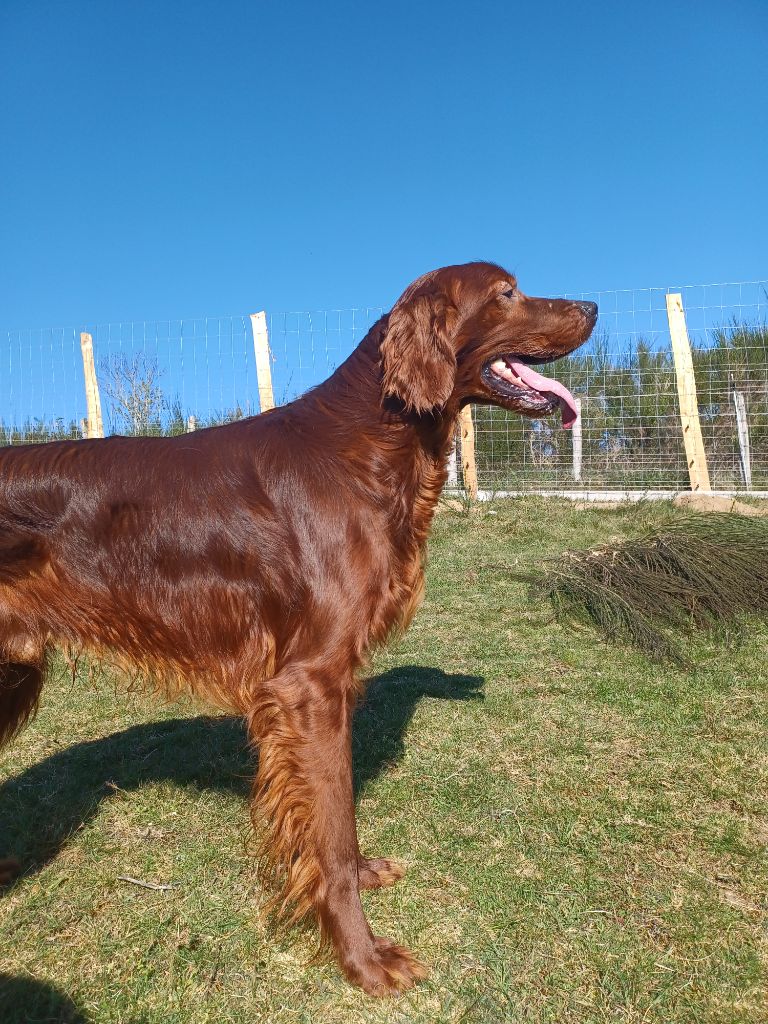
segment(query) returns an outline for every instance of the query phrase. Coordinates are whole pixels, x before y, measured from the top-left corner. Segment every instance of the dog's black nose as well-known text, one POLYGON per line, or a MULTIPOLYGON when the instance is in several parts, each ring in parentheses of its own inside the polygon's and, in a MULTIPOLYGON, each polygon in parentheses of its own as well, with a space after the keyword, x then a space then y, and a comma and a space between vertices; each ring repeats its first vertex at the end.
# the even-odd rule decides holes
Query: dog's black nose
POLYGON ((591 301, 580 301, 575 304, 580 307, 585 316, 593 320, 597 318, 598 307, 596 303, 591 301))

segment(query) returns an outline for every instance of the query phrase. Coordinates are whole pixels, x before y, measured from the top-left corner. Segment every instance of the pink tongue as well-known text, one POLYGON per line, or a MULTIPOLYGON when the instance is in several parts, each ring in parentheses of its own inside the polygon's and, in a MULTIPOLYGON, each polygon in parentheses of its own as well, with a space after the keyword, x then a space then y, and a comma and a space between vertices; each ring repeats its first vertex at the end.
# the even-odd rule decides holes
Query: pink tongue
POLYGON ((578 412, 574 398, 570 392, 563 384, 556 380, 548 378, 536 372, 528 365, 512 358, 507 358, 507 364, 513 372, 529 386, 537 391, 556 395, 560 402, 562 419, 562 426, 567 429, 571 428, 578 418, 578 412))

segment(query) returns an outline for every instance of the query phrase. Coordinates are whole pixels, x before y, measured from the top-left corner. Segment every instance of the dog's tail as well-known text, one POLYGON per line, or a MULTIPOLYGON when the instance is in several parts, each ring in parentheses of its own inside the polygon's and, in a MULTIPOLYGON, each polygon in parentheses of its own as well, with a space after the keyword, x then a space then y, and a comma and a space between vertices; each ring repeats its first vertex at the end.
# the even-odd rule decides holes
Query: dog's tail
POLYGON ((43 683, 43 666, 14 663, 0 664, 0 748, 12 739, 36 712, 43 683))

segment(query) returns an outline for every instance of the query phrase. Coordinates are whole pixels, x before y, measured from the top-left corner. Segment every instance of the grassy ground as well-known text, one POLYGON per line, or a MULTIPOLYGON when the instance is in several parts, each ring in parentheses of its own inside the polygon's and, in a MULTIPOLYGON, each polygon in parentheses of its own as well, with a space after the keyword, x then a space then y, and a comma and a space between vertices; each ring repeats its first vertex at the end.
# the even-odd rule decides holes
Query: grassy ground
POLYGON ((176 1022, 345 1022, 696 1022, 764 1022, 768 1017, 765 970, 768 851, 765 631, 737 651, 700 646, 693 672, 657 667, 635 653, 608 648, 589 633, 562 629, 499 569, 628 533, 674 514, 667 505, 587 511, 531 499, 439 515, 431 548, 427 601, 406 637, 377 658, 366 704, 358 715, 355 738, 360 843, 367 852, 402 858, 410 872, 395 888, 364 896, 374 930, 410 944, 433 967, 429 981, 394 1002, 374 1002, 344 983, 332 965, 305 966, 315 946, 305 935, 276 939, 258 915, 261 894, 254 878, 246 806, 250 762, 239 723, 190 705, 163 706, 138 695, 117 698, 108 680, 74 686, 62 677, 48 688, 38 719, 0 759, 0 854, 16 853, 31 870, 0 899, 0 1021, 176 1022), (164 890, 143 889, 118 875, 175 886, 164 890))

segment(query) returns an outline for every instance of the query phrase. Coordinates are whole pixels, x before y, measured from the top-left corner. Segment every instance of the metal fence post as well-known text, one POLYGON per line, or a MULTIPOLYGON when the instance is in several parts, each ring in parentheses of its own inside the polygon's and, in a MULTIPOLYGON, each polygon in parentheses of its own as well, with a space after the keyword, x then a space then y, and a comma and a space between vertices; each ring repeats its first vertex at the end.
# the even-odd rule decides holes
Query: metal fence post
POLYGON ((582 446, 583 442, 581 413, 582 407, 582 402, 581 398, 575 398, 575 402, 577 413, 577 418, 572 427, 573 467, 573 480, 577 483, 581 483, 582 475, 582 446))
POLYGON ((457 458, 457 446, 456 437, 454 433, 453 442, 448 457, 446 486, 450 489, 456 489, 458 485, 457 458))
MULTIPOLYGON (((743 481, 746 488, 751 490, 752 484, 750 441, 749 427, 745 399, 743 392, 732 389, 732 397, 735 409, 739 447, 743 481)), ((732 374, 730 382, 733 386, 732 374)))

